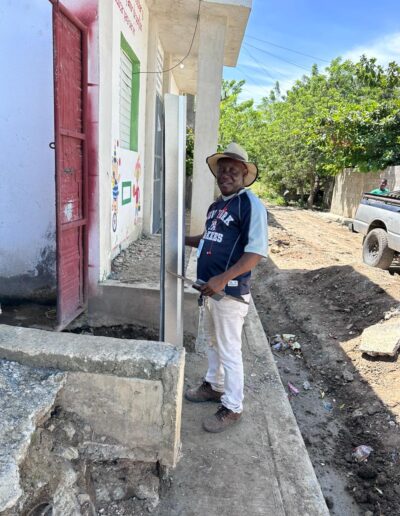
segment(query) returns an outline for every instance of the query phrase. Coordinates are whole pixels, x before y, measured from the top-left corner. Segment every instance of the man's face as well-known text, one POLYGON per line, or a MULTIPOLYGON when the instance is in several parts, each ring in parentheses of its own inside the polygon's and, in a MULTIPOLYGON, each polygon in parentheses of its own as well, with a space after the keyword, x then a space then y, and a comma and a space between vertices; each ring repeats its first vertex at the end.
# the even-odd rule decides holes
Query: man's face
POLYGON ((228 196, 238 192, 244 186, 244 178, 247 173, 247 168, 242 162, 228 158, 223 158, 218 161, 217 178, 217 184, 223 196, 228 196))
POLYGON ((382 190, 386 189, 387 185, 387 182, 386 181, 382 181, 380 185, 380 189, 382 190))

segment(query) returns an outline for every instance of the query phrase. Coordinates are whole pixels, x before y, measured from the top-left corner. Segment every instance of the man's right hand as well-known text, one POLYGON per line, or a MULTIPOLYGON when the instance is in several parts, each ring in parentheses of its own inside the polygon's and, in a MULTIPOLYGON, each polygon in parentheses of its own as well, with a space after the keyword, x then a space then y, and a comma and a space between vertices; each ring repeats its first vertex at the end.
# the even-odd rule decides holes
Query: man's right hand
POLYGON ((192 247, 196 247, 197 248, 203 235, 197 235, 195 236, 185 236, 185 245, 192 247))

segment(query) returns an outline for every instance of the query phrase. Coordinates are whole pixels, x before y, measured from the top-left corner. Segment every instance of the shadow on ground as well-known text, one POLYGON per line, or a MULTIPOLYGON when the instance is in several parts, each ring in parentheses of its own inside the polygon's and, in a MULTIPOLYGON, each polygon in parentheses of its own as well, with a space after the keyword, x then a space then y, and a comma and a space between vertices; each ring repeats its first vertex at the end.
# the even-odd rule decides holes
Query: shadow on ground
POLYGON ((331 502, 331 513, 342 516, 358 514, 370 509, 375 514, 400 514, 400 440, 399 433, 400 411, 400 382, 399 359, 365 358, 358 350, 361 334, 364 329, 380 321, 385 313, 399 303, 379 286, 350 266, 335 266, 311 270, 279 270, 271 259, 258 266, 255 278, 253 293, 258 311, 267 335, 294 333, 301 344, 301 356, 297 357, 290 351, 274 352, 283 382, 286 386, 290 382, 299 388, 300 394, 290 400, 324 492, 331 502), (352 455, 354 449, 362 444, 374 449, 366 462, 357 463, 352 455), (344 507, 339 503, 345 492, 351 494, 358 507, 344 507), (305 380, 311 383, 311 391, 301 388, 305 380))

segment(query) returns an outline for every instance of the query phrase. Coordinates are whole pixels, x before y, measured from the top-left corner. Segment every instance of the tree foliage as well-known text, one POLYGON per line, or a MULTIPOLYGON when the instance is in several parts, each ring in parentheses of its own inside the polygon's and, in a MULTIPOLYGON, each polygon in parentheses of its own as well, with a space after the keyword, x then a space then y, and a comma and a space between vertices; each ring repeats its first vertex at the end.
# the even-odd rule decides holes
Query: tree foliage
POLYGON ((278 188, 297 188, 311 193, 317 181, 336 174, 349 166, 360 172, 379 170, 391 165, 400 164, 400 66, 391 62, 385 69, 374 60, 363 56, 358 63, 336 59, 321 73, 315 64, 310 75, 300 78, 286 94, 282 95, 278 83, 256 108, 252 100, 241 102, 237 100, 245 81, 224 81, 222 86, 220 136, 221 148, 234 139, 248 150, 250 157, 257 161, 263 171, 262 180, 278 188))

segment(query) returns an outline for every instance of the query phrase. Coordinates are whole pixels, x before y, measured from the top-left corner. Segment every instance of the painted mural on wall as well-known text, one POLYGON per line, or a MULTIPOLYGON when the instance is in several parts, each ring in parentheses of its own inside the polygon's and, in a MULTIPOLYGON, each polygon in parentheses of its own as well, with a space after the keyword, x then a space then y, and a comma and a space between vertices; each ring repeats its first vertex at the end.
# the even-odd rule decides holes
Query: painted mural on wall
POLYGON ((118 201, 120 192, 119 191, 120 174, 119 171, 120 160, 117 156, 118 140, 114 144, 114 148, 112 160, 112 222, 112 231, 116 233, 118 222, 118 201))
POLYGON ((140 186, 141 168, 140 157, 139 155, 136 164, 134 173, 136 182, 133 187, 133 196, 135 201, 134 210, 134 224, 137 225, 141 219, 140 215, 141 207, 141 203, 140 192, 141 194, 140 186))
POLYGON ((131 115, 131 135, 121 132, 121 84, 120 80, 121 68, 121 34, 140 64, 145 69, 147 60, 148 14, 147 7, 144 0, 113 0, 114 15, 113 40, 113 93, 112 148, 111 205, 111 257, 116 256, 121 249, 140 236, 143 220, 143 171, 145 106, 146 90, 145 86, 146 78, 140 75, 139 87, 136 81, 132 80, 132 91, 139 91, 138 106, 135 115, 131 115), (128 140, 135 131, 138 136, 136 143, 134 138, 128 140), (133 89, 138 86, 138 90, 133 89))
POLYGON ((143 184, 141 159, 139 153, 121 148, 118 140, 114 140, 113 146, 112 165, 111 192, 112 201, 111 208, 111 224, 112 248, 115 249, 126 240, 132 237, 132 234, 139 230, 142 220, 142 182, 143 184))

